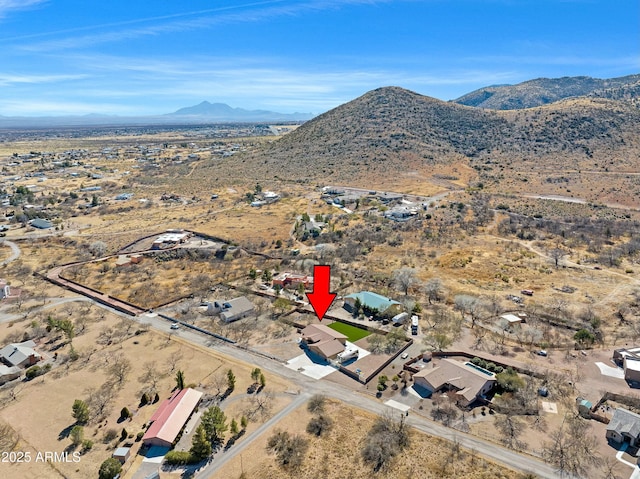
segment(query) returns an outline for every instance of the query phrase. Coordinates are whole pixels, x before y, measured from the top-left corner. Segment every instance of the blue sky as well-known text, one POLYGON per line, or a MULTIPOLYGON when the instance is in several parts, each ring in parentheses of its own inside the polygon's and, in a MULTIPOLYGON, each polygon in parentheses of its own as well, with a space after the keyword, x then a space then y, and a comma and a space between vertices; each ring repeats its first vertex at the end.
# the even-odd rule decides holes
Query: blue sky
POLYGON ((190 0, 186 2, 171 0, 0 0, 0 115, 34 116, 95 113, 125 115, 162 114, 206 100, 243 108, 321 113, 381 86, 396 85, 447 101, 490 84, 515 83, 534 78, 585 75, 603 78, 640 73, 640 2, 636 0, 252 0, 190 0))

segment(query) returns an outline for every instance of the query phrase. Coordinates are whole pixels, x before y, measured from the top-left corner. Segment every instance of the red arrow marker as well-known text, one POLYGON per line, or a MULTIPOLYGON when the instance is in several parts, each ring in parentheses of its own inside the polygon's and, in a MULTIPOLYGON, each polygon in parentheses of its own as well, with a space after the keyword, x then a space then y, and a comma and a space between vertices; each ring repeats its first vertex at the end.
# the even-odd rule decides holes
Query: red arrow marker
POLYGON ((336 297, 336 293, 330 293, 330 266, 326 265, 316 265, 314 268, 314 284, 312 293, 306 293, 309 300, 320 322, 336 297))

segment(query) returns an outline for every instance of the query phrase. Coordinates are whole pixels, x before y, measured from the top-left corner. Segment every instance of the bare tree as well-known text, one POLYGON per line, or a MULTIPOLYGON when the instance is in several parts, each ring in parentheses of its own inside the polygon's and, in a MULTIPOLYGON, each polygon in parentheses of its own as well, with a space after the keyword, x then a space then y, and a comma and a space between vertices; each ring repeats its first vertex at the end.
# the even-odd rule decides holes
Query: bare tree
POLYGON ((438 278, 432 278, 425 283, 423 287, 423 291, 427 296, 429 304, 431 304, 434 302, 438 302, 442 299, 443 291, 443 286, 442 281, 438 278))
POLYGON ((88 397, 86 401, 92 413, 93 420, 101 420, 108 415, 111 407, 111 403, 115 395, 115 391, 111 382, 107 382, 98 388, 91 388, 86 391, 88 397))
POLYGON ((476 297, 468 295, 456 295, 454 298, 455 307, 464 315, 470 316, 472 323, 470 328, 474 328, 475 325, 480 316, 481 312, 485 309, 485 305, 483 301, 476 297))
POLYGON ((545 460, 555 466, 561 475, 567 474, 578 477, 591 477, 591 470, 602 462, 596 452, 598 447, 595 435, 591 433, 589 424, 580 417, 567 414, 559 428, 549 435, 550 440, 543 445, 542 455, 545 460))
POLYGON ((147 392, 156 393, 158 389, 158 384, 163 376, 157 368, 154 362, 146 362, 143 366, 143 373, 138 380, 142 383, 147 384, 147 392))
POLYGON ((254 394, 249 397, 247 406, 245 409, 245 414, 250 421, 257 416, 263 421, 269 417, 271 413, 273 405, 273 393, 270 391, 263 391, 259 394, 254 394))
POLYGON ((505 414, 497 417, 495 421, 495 426, 501 434, 501 442, 509 448, 521 450, 526 448, 526 444, 518 438, 524 433, 525 423, 523 421, 513 414, 505 414))
POLYGON ((554 262, 555 267, 558 268, 560 264, 564 257, 568 255, 568 254, 569 253, 562 249, 558 246, 559 247, 554 248, 549 251, 549 255, 550 257, 554 262))
POLYGON ((93 256, 98 257, 103 257, 105 254, 107 250, 107 244, 101 241, 94 241, 89 245, 88 250, 93 256))
POLYGON ((126 379, 132 368, 131 362, 123 356, 117 356, 115 360, 110 365, 107 372, 113 377, 118 386, 122 386, 126 379))
POLYGON ((406 295, 408 295, 409 290, 419 282, 416 275, 416 270, 413 268, 404 267, 393 271, 392 282, 395 287, 401 291, 406 295))
POLYGON ((0 450, 10 452, 17 445, 18 441, 18 436, 11 426, 3 422, 0 425, 0 450))
POLYGON ((169 372, 172 373, 174 372, 182 358, 182 353, 179 351, 174 351, 168 356, 167 360, 167 364, 169 367, 169 372))

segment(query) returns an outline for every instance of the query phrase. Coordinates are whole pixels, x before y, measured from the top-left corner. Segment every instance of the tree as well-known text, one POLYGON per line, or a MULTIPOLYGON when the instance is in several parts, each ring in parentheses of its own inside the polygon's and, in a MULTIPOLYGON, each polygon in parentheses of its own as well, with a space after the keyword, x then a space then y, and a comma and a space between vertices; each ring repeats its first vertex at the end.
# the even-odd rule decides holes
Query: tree
POLYGON ((440 301, 442 297, 443 288, 442 281, 438 278, 432 278, 425 283, 423 289, 427 296, 429 304, 440 301))
POLYGON ((562 260, 568 253, 562 249, 558 247, 554 248, 549 251, 549 255, 554 262, 555 267, 558 268, 559 264, 562 260))
POLYGON ((319 437, 330 429, 333 423, 330 417, 323 414, 313 417, 309 422, 306 429, 308 433, 319 437))
POLYGON ((368 432, 364 442, 364 446, 361 452, 363 459, 372 465, 375 472, 381 469, 396 455, 409 445, 409 436, 404 419, 404 415, 400 416, 399 420, 394 419, 390 414, 386 414, 377 418, 372 427, 368 432))
POLYGON ((517 372, 510 368, 508 368, 501 373, 496 374, 496 378, 498 386, 504 390, 510 392, 514 392, 524 387, 526 384, 525 380, 518 375, 517 372))
POLYGON ((116 477, 122 470, 122 466, 119 460, 113 458, 109 458, 102 463, 99 470, 99 479, 112 479, 116 477))
POLYGON ((184 374, 182 370, 178 370, 175 377, 176 383, 176 389, 181 390, 185 389, 185 383, 184 374))
POLYGON ((233 418, 230 424, 230 433, 234 436, 238 434, 239 433, 239 429, 237 421, 233 418))
POLYGON ((255 382, 253 383, 257 383, 260 377, 261 373, 261 372, 260 368, 254 368, 251 372, 251 379, 255 382))
POLYGON ((572 414, 567 414, 559 428, 549 434, 550 441, 543 444, 542 458, 556 467, 561 476, 592 477, 591 472, 592 468, 601 464, 601 458, 595 453, 598 449, 596 437, 592 432, 589 423, 580 417, 572 414))
POLYGON ((270 283, 272 280, 272 276, 271 272, 267 269, 265 269, 262 274, 261 278, 262 278, 263 283, 270 283))
POLYGON ((574 334, 574 339, 580 347, 588 347, 592 346, 595 341, 596 337, 593 333, 586 329, 581 329, 574 334))
POLYGON ((398 350, 398 349, 404 342, 406 338, 405 332, 402 327, 398 327, 391 330, 385 337, 386 349, 385 347, 387 353, 392 353, 398 350))
POLYGON ((18 441, 18 437, 15 431, 7 423, 0 422, 0 450, 6 451, 10 451, 14 448, 18 441))
POLYGON ((289 469, 297 469, 301 466, 308 447, 308 441, 304 438, 298 435, 291 435, 286 431, 281 431, 277 430, 267 441, 267 450, 276 454, 277 460, 280 465, 289 469))
POLYGON ((202 460, 210 456, 212 452, 212 448, 211 443, 208 438, 206 432, 205 428, 201 423, 197 428, 192 439, 192 445, 190 451, 191 454, 195 460, 202 460))
POLYGON ((77 447, 77 446, 81 444, 84 438, 84 428, 79 425, 75 425, 77 426, 73 426, 70 432, 69 436, 72 440, 72 444, 77 447))
POLYGON ((203 413, 201 420, 201 424, 204 428, 208 440, 212 443, 216 443, 224 439, 224 432, 228 429, 228 425, 226 423, 226 416, 222 410, 217 406, 212 406, 203 413))
POLYGON ((429 331, 423 338, 423 343, 428 346, 430 346, 438 351, 442 351, 453 344, 453 340, 451 336, 446 332, 436 331, 429 331))
POLYGON ((236 378, 232 370, 230 368, 227 372, 227 388, 229 392, 231 392, 235 389, 236 378))
POLYGON ((86 402, 80 399, 76 399, 73 404, 72 409, 72 415, 75 420, 77 424, 82 425, 86 424, 89 419, 89 408, 86 402))
POLYGON ((456 295, 454 299, 455 307, 464 315, 466 314, 470 316, 472 321, 471 327, 474 328, 477 320, 479 319, 480 314, 485 307, 484 303, 478 298, 473 296, 467 295, 456 295))
POLYGON ((246 418, 247 417, 243 415, 241 416, 241 420, 240 422, 242 430, 246 430, 246 429, 248 425, 248 419, 246 418))
POLYGON ((513 449, 522 449, 526 448, 526 444, 518 439, 524 431, 525 425, 523 421, 513 414, 505 414, 496 418, 495 425, 502 436, 501 441, 506 447, 513 449))
POLYGON ((90 244, 88 249, 90 253, 94 256, 99 258, 104 256, 107 250, 107 244, 101 241, 95 241, 90 244))
POLYGON ((395 287, 401 291, 404 292, 405 296, 408 295, 408 292, 418 281, 416 274, 416 270, 413 268, 404 267, 394 271, 392 277, 392 282, 395 287))
POLYGON ((127 407, 123 407, 121 410, 120 418, 121 420, 125 420, 131 417, 131 413, 127 407))
POLYGON ((125 381, 128 375, 132 368, 132 364, 128 359, 123 356, 118 356, 110 366, 108 369, 108 373, 112 376, 118 385, 121 386, 125 381))
POLYGON ((87 402, 93 418, 96 419, 101 419, 107 416, 110 410, 110 406, 115 394, 115 391, 112 384, 106 381, 100 388, 91 388, 87 390, 88 395, 87 402))
POLYGON ((95 193, 92 197, 91 206, 94 207, 98 206, 99 204, 99 199, 97 195, 95 193))
POLYGON ((260 373, 259 379, 260 389, 264 389, 264 388, 266 385, 266 379, 264 374, 262 373, 260 373))
POLYGON ((326 401, 326 397, 321 394, 316 394, 311 397, 307 405, 308 411, 313 414, 318 413, 323 413, 326 401))

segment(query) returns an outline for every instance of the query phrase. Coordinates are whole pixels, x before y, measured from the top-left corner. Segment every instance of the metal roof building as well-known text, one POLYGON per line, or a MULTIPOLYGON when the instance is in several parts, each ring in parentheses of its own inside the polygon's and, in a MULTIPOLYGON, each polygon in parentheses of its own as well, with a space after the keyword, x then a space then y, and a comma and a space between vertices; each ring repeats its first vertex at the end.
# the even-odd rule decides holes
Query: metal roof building
POLYGON ((203 393, 190 388, 186 388, 175 392, 172 396, 164 401, 159 407, 153 415, 150 420, 151 425, 143 437, 143 444, 150 446, 172 447, 173 443, 193 412, 201 398, 203 393))

